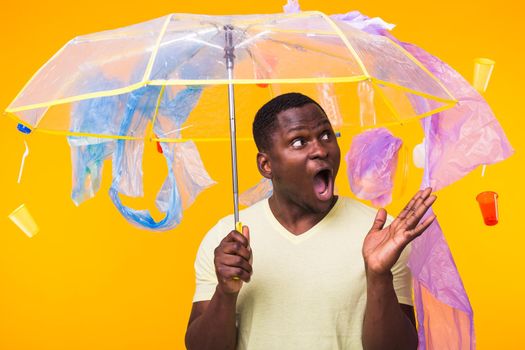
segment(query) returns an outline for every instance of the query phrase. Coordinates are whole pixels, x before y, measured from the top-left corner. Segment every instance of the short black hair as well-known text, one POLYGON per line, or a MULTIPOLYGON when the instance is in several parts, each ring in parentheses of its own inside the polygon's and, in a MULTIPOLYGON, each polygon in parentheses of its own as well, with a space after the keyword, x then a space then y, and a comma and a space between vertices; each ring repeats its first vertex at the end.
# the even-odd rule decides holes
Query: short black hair
POLYGON ((254 140, 259 151, 264 151, 270 149, 271 143, 271 137, 277 127, 277 115, 283 111, 293 108, 298 108, 311 103, 316 105, 326 114, 322 107, 315 101, 309 97, 300 93, 292 92, 276 96, 261 107, 256 114, 253 122, 252 129, 254 140))

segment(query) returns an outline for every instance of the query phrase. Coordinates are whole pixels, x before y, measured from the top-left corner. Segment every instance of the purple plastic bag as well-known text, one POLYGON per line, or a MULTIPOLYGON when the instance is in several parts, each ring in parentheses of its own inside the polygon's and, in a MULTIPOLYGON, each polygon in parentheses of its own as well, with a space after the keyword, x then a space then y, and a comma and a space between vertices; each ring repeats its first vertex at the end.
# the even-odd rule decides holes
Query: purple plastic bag
MULTIPOLYGON (((502 129, 487 103, 462 76, 442 61, 414 45, 400 42, 388 32, 393 26, 381 20, 374 20, 355 11, 345 14, 330 16, 335 19, 342 20, 356 28, 372 34, 387 36, 405 49, 423 64, 428 70, 434 74, 459 102, 456 107, 426 118, 421 122, 425 133, 425 170, 422 187, 432 186, 435 191, 460 179, 481 164, 493 164, 507 158, 514 152, 502 129)), ((472 309, 460 276, 440 226, 436 220, 423 235, 413 241, 409 265, 413 275, 415 303, 418 321, 419 349, 475 349, 475 335, 472 309)), ((416 109, 426 102, 421 99, 413 98, 412 105, 416 109)))
MULTIPOLYGON (((384 35, 395 41, 422 63, 430 72, 434 74, 458 101, 457 105, 453 108, 423 119, 426 141, 426 154, 428 155, 425 166, 428 184, 436 191, 461 179, 477 167, 484 164, 493 164, 501 161, 512 155, 514 151, 498 121, 495 117, 490 107, 484 99, 463 77, 444 62, 412 44, 400 42, 388 33, 384 35)), ((411 102, 416 109, 421 108, 426 101, 420 99, 411 102)))
POLYGON ((346 156, 347 166, 347 174, 352 192, 360 199, 371 200, 372 205, 380 207, 388 205, 392 199, 393 180, 397 164, 399 150, 402 144, 401 139, 394 137, 386 128, 379 128, 366 131, 354 137, 349 151, 346 156))
MULTIPOLYGON (((504 133, 485 100, 453 69, 440 60, 414 45, 400 42, 387 31, 388 28, 372 28, 371 33, 387 36, 400 45, 415 57, 431 72, 437 77, 459 102, 456 107, 426 118, 421 122, 425 133, 425 171, 422 183, 422 189, 430 185, 437 190, 460 179, 480 164, 490 164, 504 160, 511 155, 513 151, 504 133)), ((413 275, 415 307, 417 311, 418 327, 419 349, 475 349, 476 344, 473 320, 473 311, 455 263, 440 226, 436 220, 423 235, 413 241, 409 265, 413 275)), ((414 108, 422 108, 423 99, 415 98, 412 102, 414 108)), ((345 18, 339 18, 354 26, 352 16, 345 18)), ((359 22, 363 22, 363 17, 358 15, 359 22)), ((361 25, 356 21, 355 28, 361 25)), ((366 27, 360 29, 368 31, 366 27)))

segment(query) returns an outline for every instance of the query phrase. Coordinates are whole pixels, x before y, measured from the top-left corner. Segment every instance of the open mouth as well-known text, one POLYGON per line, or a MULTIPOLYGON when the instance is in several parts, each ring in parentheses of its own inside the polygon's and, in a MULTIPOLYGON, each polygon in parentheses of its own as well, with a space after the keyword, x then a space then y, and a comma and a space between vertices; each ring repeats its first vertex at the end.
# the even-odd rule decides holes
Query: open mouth
POLYGON ((318 199, 323 201, 330 200, 333 195, 333 179, 332 172, 328 169, 324 169, 315 174, 314 179, 313 178, 314 191, 318 199))

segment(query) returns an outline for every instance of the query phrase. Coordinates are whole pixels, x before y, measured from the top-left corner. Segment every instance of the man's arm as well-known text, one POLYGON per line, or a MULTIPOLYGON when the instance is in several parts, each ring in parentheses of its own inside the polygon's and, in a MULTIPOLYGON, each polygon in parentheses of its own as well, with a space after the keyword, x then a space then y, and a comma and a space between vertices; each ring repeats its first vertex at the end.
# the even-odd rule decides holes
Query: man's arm
POLYGON ((391 270, 408 244, 427 229, 436 217, 432 214, 419 224, 420 220, 435 200, 436 196, 431 196, 431 187, 423 191, 419 191, 391 224, 384 228, 387 216, 385 209, 380 209, 377 214, 374 223, 363 244, 363 253, 367 282, 367 301, 364 318, 362 337, 363 348, 367 350, 374 349, 386 350, 391 349, 416 349, 418 341, 415 326, 398 302, 393 283, 393 276, 391 270))
POLYGON ((218 283, 211 300, 193 303, 185 338, 185 343, 188 350, 235 350, 237 341, 236 316, 236 306, 237 298, 243 282, 249 282, 252 274, 251 263, 252 259, 251 250, 249 246, 249 231, 246 225, 243 229, 243 235, 236 231, 230 232, 221 242, 214 252, 214 262, 218 283))
POLYGON ((415 326, 407 314, 411 308, 413 318, 413 309, 407 305, 399 304, 394 290, 392 275, 386 276, 367 276, 367 302, 365 312, 363 327, 363 345, 364 349, 417 349, 418 338, 415 326))
POLYGON ((235 316, 236 304, 237 295, 226 295, 217 290, 210 301, 203 301, 193 303, 185 339, 186 348, 202 350, 207 349, 215 349, 234 350, 236 346, 236 340, 237 336, 235 316))

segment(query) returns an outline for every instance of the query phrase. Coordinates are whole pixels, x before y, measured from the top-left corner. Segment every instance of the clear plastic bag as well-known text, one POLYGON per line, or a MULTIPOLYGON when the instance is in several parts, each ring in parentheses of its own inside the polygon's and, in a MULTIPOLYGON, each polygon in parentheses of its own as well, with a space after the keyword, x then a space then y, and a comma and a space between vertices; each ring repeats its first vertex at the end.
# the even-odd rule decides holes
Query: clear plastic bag
MULTIPOLYGON (((188 208, 194 201, 200 192, 216 183, 209 175, 205 169, 196 146, 192 140, 184 143, 161 143, 163 151, 169 148, 174 155, 174 171, 176 182, 181 198, 183 210, 188 208)), ((169 211, 169 200, 172 189, 172 182, 167 178, 157 196, 156 205, 160 211, 165 212, 169 211)))
POLYGON ((239 199, 241 204, 246 206, 250 206, 259 201, 270 197, 273 193, 273 186, 271 180, 263 177, 259 183, 245 191, 246 192, 241 193, 239 199))
MULTIPOLYGON (((183 208, 190 206, 201 191, 215 183, 209 176, 204 167, 197 149, 193 142, 177 143, 161 143, 164 156, 168 166, 168 175, 157 197, 157 207, 167 215, 161 220, 155 222, 148 210, 136 210, 125 206, 120 199, 120 194, 134 197, 143 195, 143 179, 142 162, 144 150, 144 140, 110 139, 91 137, 68 137, 71 148, 73 164, 73 185, 72 198, 77 205, 94 196, 100 187, 103 161, 112 156, 113 181, 109 193, 112 200, 119 211, 128 221, 140 227, 155 230, 168 230, 180 223, 183 208)), ((165 92, 159 86, 146 86, 126 94, 83 101, 75 105, 72 114, 71 132, 95 133, 111 133, 119 135, 145 136, 148 124, 157 115, 162 115, 162 123, 155 124, 155 133, 163 134, 175 131, 173 138, 181 137, 179 130, 200 98, 202 89, 193 87, 176 90, 173 97, 170 89, 165 92), (157 111, 157 101, 161 99, 157 111)), ((91 83, 111 86, 111 82, 99 79, 91 83)))

